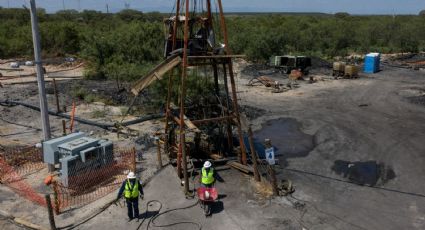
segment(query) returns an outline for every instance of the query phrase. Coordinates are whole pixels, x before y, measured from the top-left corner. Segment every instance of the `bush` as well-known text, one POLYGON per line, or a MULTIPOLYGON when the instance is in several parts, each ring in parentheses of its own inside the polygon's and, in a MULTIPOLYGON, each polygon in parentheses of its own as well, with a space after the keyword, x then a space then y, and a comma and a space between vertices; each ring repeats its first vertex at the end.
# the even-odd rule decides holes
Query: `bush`
MULTIPOLYGON (((425 16, 425 11, 421 11, 420 16, 398 16, 394 18, 390 16, 354 16, 343 12, 332 15, 262 15, 232 16, 227 18, 230 47, 234 53, 246 54, 251 60, 265 62, 271 55, 294 54, 319 54, 323 57, 331 57, 343 55, 353 52, 362 53, 373 51, 408 52, 420 50, 425 48, 425 16)), ((158 12, 144 13, 133 10, 124 10, 116 14, 106 14, 95 11, 78 12, 73 10, 61 11, 56 14, 46 14, 44 10, 39 10, 39 17, 43 54, 49 56, 57 56, 74 55, 84 59, 87 62, 85 76, 91 79, 110 79, 116 81, 118 89, 123 81, 131 81, 139 78, 163 58, 164 39, 162 18, 169 16, 158 12)), ((7 58, 23 56, 32 56, 32 43, 31 30, 28 11, 23 9, 0 9, 0 58, 7 58)), ((218 42, 224 42, 221 33, 217 29, 216 34, 218 42)))
POLYGON ((85 100, 85 99, 89 93, 88 92, 85 88, 79 87, 73 87, 71 91, 71 93, 72 97, 80 100, 85 100))
POLYGON ((104 109, 97 109, 93 111, 91 115, 91 117, 96 119, 97 118, 103 118, 107 115, 108 111, 104 109))

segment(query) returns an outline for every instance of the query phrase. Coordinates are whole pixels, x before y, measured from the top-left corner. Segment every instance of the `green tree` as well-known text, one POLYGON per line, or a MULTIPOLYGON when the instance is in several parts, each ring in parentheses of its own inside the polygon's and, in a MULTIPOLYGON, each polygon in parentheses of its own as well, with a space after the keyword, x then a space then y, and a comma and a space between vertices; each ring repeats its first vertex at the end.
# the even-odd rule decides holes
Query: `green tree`
POLYGON ((128 22, 136 20, 144 20, 144 14, 141 12, 136 10, 130 9, 125 9, 117 13, 117 17, 122 20, 128 22))

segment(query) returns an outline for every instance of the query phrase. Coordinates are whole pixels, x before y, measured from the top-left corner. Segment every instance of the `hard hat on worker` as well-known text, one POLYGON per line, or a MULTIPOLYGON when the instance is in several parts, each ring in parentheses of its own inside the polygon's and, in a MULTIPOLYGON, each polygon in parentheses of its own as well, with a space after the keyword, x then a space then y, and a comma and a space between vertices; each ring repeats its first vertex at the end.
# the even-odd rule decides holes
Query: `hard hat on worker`
POLYGON ((210 161, 206 161, 204 164, 204 168, 210 168, 212 165, 210 161))
POLYGON ((128 179, 135 179, 136 178, 135 173, 130 171, 127 176, 128 179))

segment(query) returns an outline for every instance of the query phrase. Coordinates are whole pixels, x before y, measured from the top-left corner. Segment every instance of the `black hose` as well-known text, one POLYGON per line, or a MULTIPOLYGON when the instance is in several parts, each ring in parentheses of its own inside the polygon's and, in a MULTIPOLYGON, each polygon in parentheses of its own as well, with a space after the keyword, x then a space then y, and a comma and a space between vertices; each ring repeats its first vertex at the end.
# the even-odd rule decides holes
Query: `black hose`
MULTIPOLYGON (((186 207, 172 209, 165 211, 161 213, 160 212, 163 206, 161 202, 157 200, 152 200, 146 203, 146 210, 145 214, 149 212, 149 205, 154 202, 159 204, 160 206, 158 210, 157 211, 158 213, 149 219, 148 223, 146 227, 146 230, 148 230, 152 223, 152 227, 159 228, 171 227, 173 226, 185 224, 189 224, 197 226, 199 230, 203 229, 201 224, 197 222, 187 221, 182 221, 164 225, 156 225, 155 223, 155 219, 167 213, 169 213, 175 211, 187 209, 191 208, 197 205, 198 201, 195 203, 186 207)), ((143 219, 143 220, 139 225, 137 229, 138 230, 141 228, 146 219, 143 219)))
MULTIPOLYGON (((84 119, 78 117, 74 117, 74 120, 80 123, 97 127, 107 130, 109 130, 115 127, 117 127, 117 124, 107 123, 101 123, 84 119)), ((152 120, 164 117, 164 115, 162 114, 152 114, 154 115, 149 115, 133 120, 121 123, 118 125, 127 126, 142 123, 146 121, 152 120)), ((13 106, 20 105, 37 111, 41 111, 39 107, 22 102, 16 101, 4 100, 6 101, 0 101, 0 105, 5 106, 13 106)), ((51 115, 68 119, 71 119, 71 116, 67 114, 55 112, 49 110, 47 114, 51 115)))
POLYGON ((63 227, 59 227, 56 229, 64 229, 69 230, 74 229, 86 223, 94 218, 103 212, 107 209, 113 204, 120 201, 114 200, 110 202, 109 202, 103 206, 100 210, 92 215, 81 222, 77 224, 71 224, 63 227))

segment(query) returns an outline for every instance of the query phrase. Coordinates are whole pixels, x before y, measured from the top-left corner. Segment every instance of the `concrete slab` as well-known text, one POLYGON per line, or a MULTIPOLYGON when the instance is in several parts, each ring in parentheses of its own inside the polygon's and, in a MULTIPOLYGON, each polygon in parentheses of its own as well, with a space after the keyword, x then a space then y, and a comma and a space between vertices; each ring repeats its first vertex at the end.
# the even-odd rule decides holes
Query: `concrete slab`
MULTIPOLYGON (((178 210, 167 213, 159 217, 154 221, 158 225, 167 225, 179 222, 195 222, 175 225, 170 229, 197 229, 197 223, 202 225, 202 229, 239 229, 239 223, 227 215, 226 211, 221 209, 219 204, 225 201, 219 202, 212 217, 208 218, 205 217, 201 208, 197 203, 197 199, 185 199, 180 184, 173 167, 168 166, 152 179, 144 189, 145 193, 145 200, 141 201, 139 205, 142 218, 146 217, 151 217, 159 207, 159 202, 151 202, 149 208, 149 212, 146 214, 147 203, 153 200, 161 201, 162 207, 161 212, 177 208, 191 207, 187 209, 178 210)), ((80 229, 119 229, 124 226, 128 229, 145 229, 147 225, 148 220, 137 222, 134 220, 130 222, 127 221, 127 210, 122 201, 122 207, 118 206, 112 206, 103 213, 97 217, 83 225, 80 229)), ((151 224, 152 229, 156 229, 151 224)))

